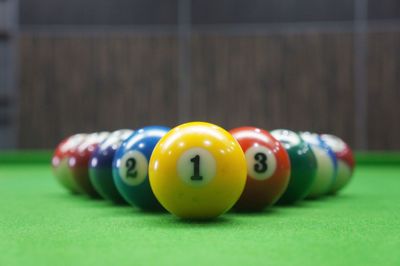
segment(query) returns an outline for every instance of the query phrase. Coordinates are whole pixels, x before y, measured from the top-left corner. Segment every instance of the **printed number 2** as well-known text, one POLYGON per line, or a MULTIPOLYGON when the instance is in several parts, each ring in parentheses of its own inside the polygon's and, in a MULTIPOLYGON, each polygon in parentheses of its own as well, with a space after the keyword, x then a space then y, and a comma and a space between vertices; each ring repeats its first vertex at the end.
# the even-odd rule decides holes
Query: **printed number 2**
POLYGON ((127 171, 126 173, 127 177, 134 178, 138 177, 137 176, 137 171, 135 170, 136 166, 136 160, 134 158, 130 158, 126 161, 125 166, 127 167, 127 171))
POLYGON ((197 155, 194 157, 190 159, 192 160, 190 160, 194 165, 194 167, 193 176, 191 176, 191 180, 195 181, 202 180, 203 178, 200 174, 200 157, 201 156, 197 155))
POLYGON ((258 173, 262 173, 266 172, 268 168, 267 163, 267 158, 266 154, 262 153, 256 153, 254 157, 254 158, 257 162, 254 166, 254 171, 258 173))

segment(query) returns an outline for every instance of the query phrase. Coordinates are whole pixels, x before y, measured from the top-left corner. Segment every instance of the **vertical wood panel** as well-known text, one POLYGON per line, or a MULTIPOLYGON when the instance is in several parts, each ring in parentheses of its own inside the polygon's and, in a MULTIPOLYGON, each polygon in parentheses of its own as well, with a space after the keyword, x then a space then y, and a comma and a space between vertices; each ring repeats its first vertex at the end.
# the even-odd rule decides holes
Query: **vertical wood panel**
POLYGON ((383 32, 381 33, 370 33, 368 44, 369 48, 368 65, 368 93, 369 105, 368 113, 369 149, 377 149, 400 150, 400 107, 399 109, 400 98, 400 32, 383 32))
POLYGON ((269 129, 281 127, 297 130, 310 130, 320 132, 330 132, 341 136, 350 142, 354 143, 354 121, 352 116, 354 99, 353 89, 352 56, 352 35, 347 33, 328 34, 318 33, 292 35, 244 36, 229 36, 197 35, 193 36, 192 55, 193 80, 192 85, 193 89, 192 110, 195 119, 212 121, 220 124, 228 128, 245 125, 253 125, 269 129))
POLYGON ((48 37, 25 34, 21 38, 21 63, 20 147, 24 148, 51 148, 64 136, 78 132, 105 130, 113 130, 119 128, 135 128, 152 124, 175 125, 178 116, 177 95, 177 43, 175 37, 161 37, 122 35, 86 37, 48 37))

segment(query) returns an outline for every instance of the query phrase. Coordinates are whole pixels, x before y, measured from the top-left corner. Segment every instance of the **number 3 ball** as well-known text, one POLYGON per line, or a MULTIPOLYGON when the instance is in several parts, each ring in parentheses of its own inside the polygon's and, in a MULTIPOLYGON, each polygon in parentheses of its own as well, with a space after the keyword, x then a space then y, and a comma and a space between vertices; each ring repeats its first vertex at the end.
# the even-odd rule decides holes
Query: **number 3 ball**
POLYGON ((171 213, 181 218, 194 219, 207 219, 217 217, 230 209, 239 198, 244 188, 246 180, 246 161, 242 149, 233 136, 223 129, 213 124, 201 122, 191 122, 179 126, 173 129, 162 138, 155 148, 150 161, 149 172, 150 183, 154 193, 161 204, 171 213))
POLYGON ((149 126, 136 131, 123 142, 116 152, 113 163, 113 176, 115 185, 122 196, 127 202, 144 210, 153 211, 162 210, 162 208, 155 197, 151 189, 148 178, 148 163, 154 148, 157 143, 170 129, 166 127, 158 126, 149 126))
POLYGON ((266 131, 258 128, 250 127, 242 127, 229 131, 240 144, 245 154, 248 172, 245 188, 239 200, 234 207, 238 211, 259 211, 268 206, 272 205, 279 199, 286 189, 290 178, 290 162, 288 154, 281 144, 271 135, 266 131))

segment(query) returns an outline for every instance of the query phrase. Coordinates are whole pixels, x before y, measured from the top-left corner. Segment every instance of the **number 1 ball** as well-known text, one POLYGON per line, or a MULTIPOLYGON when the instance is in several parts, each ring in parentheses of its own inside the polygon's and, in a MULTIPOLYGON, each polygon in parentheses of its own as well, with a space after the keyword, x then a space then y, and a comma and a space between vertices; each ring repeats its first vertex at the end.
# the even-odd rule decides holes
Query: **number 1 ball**
POLYGON ((234 207, 238 211, 259 211, 267 207, 272 205, 279 199, 286 189, 290 178, 290 162, 288 154, 281 144, 267 131, 253 127, 242 127, 229 131, 240 144, 245 154, 248 172, 245 188, 240 198, 234 207))
POLYGON ((310 147, 297 133, 289 130, 280 129, 271 131, 271 134, 281 143, 288 153, 289 155, 291 166, 291 174, 289 183, 287 189, 278 201, 279 204, 292 204, 305 198, 308 194, 315 179, 317 167, 317 164, 315 156, 310 147))
POLYGON ((181 218, 192 219, 208 219, 216 217, 226 212, 236 203, 244 189, 246 178, 246 161, 242 149, 233 136, 223 129, 213 124, 201 122, 190 122, 174 128, 162 138, 155 148, 150 161, 149 170, 150 183, 154 193, 161 204, 171 213, 181 218))
POLYGON ((137 206, 143 210, 152 211, 162 210, 162 208, 155 197, 151 189, 148 178, 148 164, 154 148, 159 140, 170 130, 169 128, 160 126, 149 126, 135 131, 129 138, 124 141, 116 152, 113 163, 113 172, 114 182, 118 190, 124 199, 133 206, 137 206))

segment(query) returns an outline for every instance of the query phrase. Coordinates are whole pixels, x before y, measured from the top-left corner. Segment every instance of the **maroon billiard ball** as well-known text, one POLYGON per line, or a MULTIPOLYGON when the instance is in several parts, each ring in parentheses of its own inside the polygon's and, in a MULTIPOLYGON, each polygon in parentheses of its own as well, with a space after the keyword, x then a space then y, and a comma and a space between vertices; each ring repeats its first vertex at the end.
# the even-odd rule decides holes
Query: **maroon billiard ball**
POLYGON ((72 176, 78 187, 83 192, 91 197, 96 198, 100 197, 100 196, 93 186, 90 180, 89 173, 89 162, 92 154, 100 143, 106 139, 109 134, 108 132, 102 132, 100 133, 93 133, 87 136, 86 139, 70 152, 70 155, 68 161, 68 166, 72 173, 72 176))

